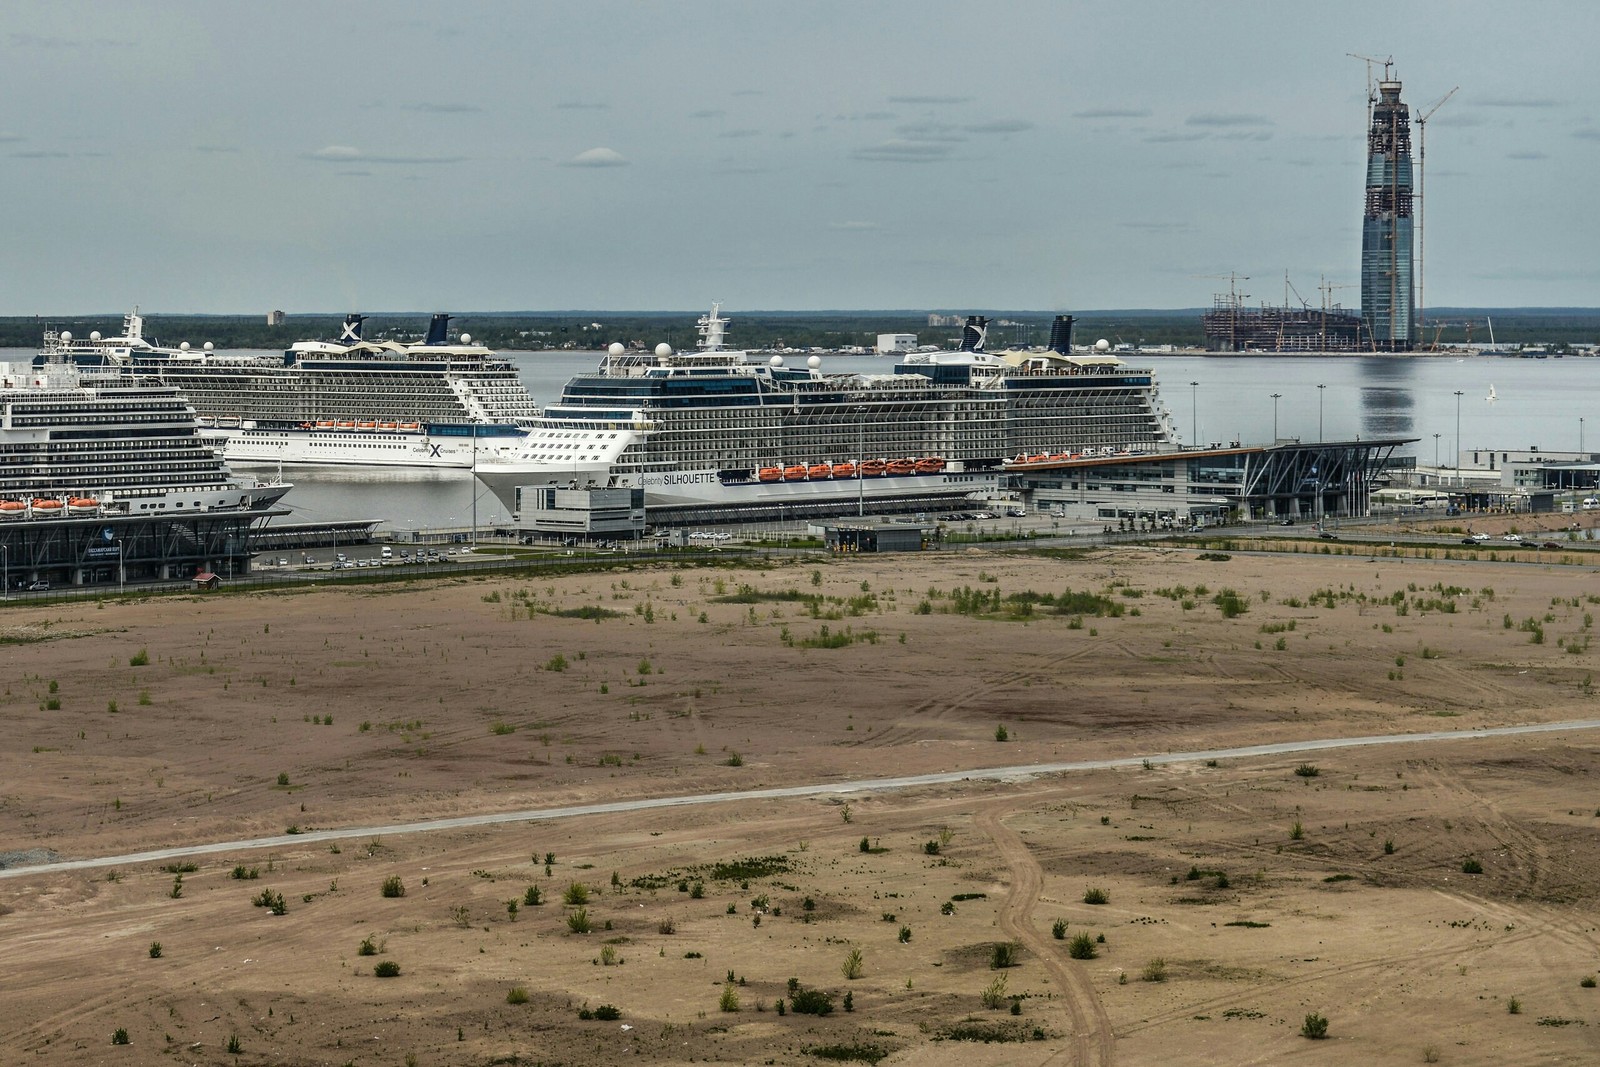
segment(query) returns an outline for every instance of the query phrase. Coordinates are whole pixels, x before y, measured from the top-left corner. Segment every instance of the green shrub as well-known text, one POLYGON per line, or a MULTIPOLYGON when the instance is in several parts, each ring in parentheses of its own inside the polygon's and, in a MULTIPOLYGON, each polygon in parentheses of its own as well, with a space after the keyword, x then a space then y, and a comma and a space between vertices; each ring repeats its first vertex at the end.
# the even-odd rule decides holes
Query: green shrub
POLYGON ((1006 975, 1000 975, 993 979, 980 994, 980 1001, 986 1009, 996 1010, 1004 1003, 1007 980, 1006 975))
POLYGON ((1596 988, 1597 983, 1597 979, 1595 975, 1588 975, 1581 979, 1579 984, 1583 988, 1596 988))
POLYGON ((1109 895, 1104 889, 1095 887, 1086 889, 1083 898, 1083 902, 1088 905, 1106 905, 1109 901, 1109 895))
POLYGON ((113 1033, 111 1040, 112 1045, 128 1045, 130 1040, 127 1029, 118 1027, 113 1033))
POLYGON ((1053 938, 1057 940, 1064 940, 1066 935, 1068 924, 1066 920, 1057 918, 1052 925, 1051 929, 1053 938))
POLYGON ((1329 1024, 1327 1019, 1319 1013, 1314 1012, 1306 1014, 1300 1032, 1302 1036, 1309 1039, 1318 1040, 1326 1038, 1329 1024))
POLYGON ((1312 764, 1303 762, 1294 769, 1294 775, 1306 778, 1316 777, 1320 775, 1320 769, 1316 766, 1312 764))
POLYGON ((163 947, 160 941, 154 941, 150 943, 148 950, 149 958, 154 959, 158 959, 162 957, 163 953, 163 947))
POLYGON ((563 893, 563 904, 570 906, 579 906, 587 904, 589 897, 588 887, 584 883, 572 882, 563 893))
POLYGON ((529 885, 526 889, 523 898, 523 904, 527 906, 537 906, 542 904, 543 896, 542 891, 537 885, 529 885))
POLYGON ((719 998, 719 1010, 726 1013, 736 1013, 740 1011, 740 999, 736 987, 731 983, 725 985, 719 998))
POLYGON ((398 876, 390 876, 384 880, 381 886, 381 895, 385 898, 397 898, 404 897, 406 892, 402 879, 398 876))
POLYGON ((135 667, 149 665, 149 655, 147 649, 142 648, 136 653, 129 658, 129 665, 135 667))
POLYGON ((842 974, 848 980, 854 980, 860 978, 863 971, 863 954, 859 948, 853 948, 847 955, 841 967, 842 974))
POLYGON ((991 948, 990 969, 1002 969, 1017 966, 1019 962, 1019 946, 1014 942, 997 942, 991 948))
POLYGON ((1087 933, 1080 933, 1073 936, 1068 943, 1068 951, 1071 958, 1079 960, 1087 960, 1096 958, 1097 954, 1094 939, 1087 933))
POLYGON ((377 946, 372 936, 369 936, 360 942, 358 949, 358 956, 371 956, 376 955, 378 951, 377 946))
POLYGON ((613 1021, 619 1019, 621 1015, 620 1009, 610 1004, 602 1004, 593 1010, 593 1018, 597 1020, 608 1021, 613 1021))
POLYGON ((1461 868, 1463 873, 1476 875, 1483 873, 1483 867, 1480 861, 1476 858, 1468 857, 1462 864, 1461 868))
POLYGON ((586 934, 592 931, 592 922, 585 907, 578 907, 567 915, 566 922, 571 932, 577 934, 586 934))
POLYGON ((800 988, 791 993, 790 1006, 795 1013, 825 1016, 831 1013, 833 1009, 832 994, 821 990, 800 988))
POLYGON ((1164 982, 1167 978, 1167 968, 1164 958, 1156 957, 1147 961, 1141 973, 1142 979, 1147 982, 1164 982))
POLYGON ((375 977, 383 978, 387 978, 399 976, 401 972, 400 966, 397 962, 390 960, 386 960, 375 965, 373 972, 375 977))
POLYGON ((513 986, 508 991, 506 998, 506 1003, 514 1005, 526 1004, 529 1000, 529 995, 526 989, 520 986, 513 986))

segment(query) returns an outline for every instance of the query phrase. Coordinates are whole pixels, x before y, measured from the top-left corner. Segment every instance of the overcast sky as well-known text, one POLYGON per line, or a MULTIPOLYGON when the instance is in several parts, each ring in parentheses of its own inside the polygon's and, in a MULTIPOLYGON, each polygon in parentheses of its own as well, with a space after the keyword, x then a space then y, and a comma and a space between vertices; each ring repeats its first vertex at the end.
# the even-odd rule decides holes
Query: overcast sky
MULTIPOLYGON (((638 3, 603 0, 291 3, 12 0, 0 25, 0 314, 146 311, 699 309, 718 299, 729 309, 915 308, 1052 310, 1203 306, 1235 271, 1252 300, 1282 300, 1284 271, 1312 304, 1321 275, 1342 286, 1358 283, 1367 69, 1347 52, 1393 58, 1415 112, 1461 87, 1428 125, 1426 302, 1437 306, 1599 305, 1600 4, 1592 2, 1244 2, 1180 0, 638 3)), ((1354 287, 1333 294, 1348 307, 1360 304, 1354 287)))

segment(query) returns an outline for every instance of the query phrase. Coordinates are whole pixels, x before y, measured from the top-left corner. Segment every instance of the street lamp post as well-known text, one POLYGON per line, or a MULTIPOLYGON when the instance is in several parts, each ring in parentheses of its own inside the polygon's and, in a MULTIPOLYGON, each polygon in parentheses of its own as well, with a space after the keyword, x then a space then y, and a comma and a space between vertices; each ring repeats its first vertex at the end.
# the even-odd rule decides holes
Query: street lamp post
POLYGON ((1198 381, 1191 381, 1191 445, 1198 446, 1199 436, 1197 426, 1197 393, 1198 381))
POLYGON ((1435 463, 1434 465, 1436 473, 1439 467, 1439 441, 1442 434, 1435 432, 1433 436, 1435 440, 1435 463))
POLYGON ((1585 449, 1584 446, 1584 417, 1580 416, 1579 419, 1579 452, 1583 453, 1585 449))
POLYGON ((1460 483, 1460 458, 1461 454, 1460 443, 1460 423, 1461 399, 1463 395, 1463 391, 1457 390, 1453 392, 1456 399, 1455 460, 1453 466, 1456 473, 1456 482, 1460 483))
POLYGON ((0 545, 0 600, 9 600, 9 545, 0 545))
POLYGON ((1275 444, 1278 439, 1278 402, 1283 394, 1274 392, 1271 396, 1273 400, 1273 440, 1275 444))
POLYGON ((118 552, 118 566, 119 596, 125 592, 125 563, 124 548, 122 540, 120 538, 115 541, 118 552))
POLYGON ((1323 421, 1324 401, 1326 384, 1318 384, 1317 387, 1319 391, 1319 443, 1324 441, 1323 421))

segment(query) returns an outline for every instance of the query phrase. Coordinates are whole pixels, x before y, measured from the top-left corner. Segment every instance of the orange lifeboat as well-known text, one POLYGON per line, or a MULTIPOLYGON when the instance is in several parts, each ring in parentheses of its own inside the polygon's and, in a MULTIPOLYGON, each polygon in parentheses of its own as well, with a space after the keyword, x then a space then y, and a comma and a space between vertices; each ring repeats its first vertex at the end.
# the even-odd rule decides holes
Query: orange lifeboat
POLYGON ((783 476, 785 481, 799 481, 806 480, 808 473, 808 467, 804 465, 791 465, 784 469, 783 476))
POLYGON ((855 477, 857 472, 855 463, 851 462, 833 464, 831 471, 833 479, 850 479, 855 477))
POLYGON ((758 478, 761 483, 774 483, 783 479, 783 470, 778 467, 761 467, 758 472, 758 478))
POLYGON ((18 519, 25 516, 28 506, 23 502, 12 500, 0 501, 0 519, 18 519))
POLYGON ((33 512, 37 515, 53 515, 63 513, 65 506, 61 500, 48 498, 34 498, 31 504, 33 512))
POLYGON ((911 459, 898 459, 887 462, 887 473, 891 476, 903 476, 915 473, 915 461, 911 459))
POLYGON ((388 421, 378 423, 378 428, 384 430, 394 430, 398 428, 396 422, 388 421))
POLYGON ((366 420, 364 421, 360 421, 356 424, 358 429, 370 430, 376 428, 376 422, 371 420, 366 420))
POLYGON ((878 477, 885 474, 887 467, 886 461, 880 460, 870 460, 862 463, 860 469, 861 476, 866 477, 878 477))
POLYGON ((929 457, 918 460, 915 465, 916 474, 937 474, 943 471, 947 461, 938 457, 929 457))
POLYGON ((336 423, 337 428, 346 429, 354 428, 356 423, 352 420, 341 420, 336 423))
POLYGON ((315 424, 317 429, 329 429, 334 427, 335 423, 331 420, 318 420, 315 424))
POLYGON ((1029 455, 1025 458, 1025 462, 1032 463, 1040 463, 1045 462, 1050 458, 1048 454, 1043 453, 1029 455))
POLYGON ((808 469, 808 476, 810 480, 825 480, 832 477, 833 465, 830 463, 819 463, 811 465, 808 469))
POLYGON ((419 423, 415 422, 401 422, 398 428, 405 431, 415 431, 419 429, 419 423))
POLYGON ((84 515, 97 513, 99 509, 99 502, 96 498, 88 497, 70 497, 67 502, 67 512, 74 514, 84 515))

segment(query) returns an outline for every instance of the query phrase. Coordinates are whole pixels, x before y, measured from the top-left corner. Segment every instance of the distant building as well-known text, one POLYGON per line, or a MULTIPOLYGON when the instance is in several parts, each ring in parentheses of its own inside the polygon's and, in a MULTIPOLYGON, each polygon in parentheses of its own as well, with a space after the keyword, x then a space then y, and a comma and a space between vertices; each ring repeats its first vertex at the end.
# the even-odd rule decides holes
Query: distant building
POLYGON ((928 314, 927 326, 934 328, 958 326, 963 325, 963 319, 959 314, 945 315, 937 313, 928 314))
POLYGON ((1413 176, 1409 134, 1410 110, 1400 99, 1402 82, 1386 78, 1378 84, 1379 95, 1371 107, 1362 246, 1361 301, 1362 316, 1375 348, 1385 351, 1410 351, 1416 343, 1415 298, 1413 267, 1413 176))
POLYGON ((270 327, 275 327, 284 325, 286 318, 286 314, 281 310, 272 310, 267 313, 266 320, 266 324, 270 327))
POLYGON ((1220 352, 1347 352, 1369 350, 1370 345, 1362 318, 1354 312, 1336 306, 1325 309, 1262 306, 1258 308, 1245 307, 1238 293, 1216 295, 1213 308, 1202 315, 1206 350, 1220 352))
POLYGON ((879 354, 914 352, 918 345, 918 336, 913 333, 888 333, 877 335, 876 350, 879 354))

